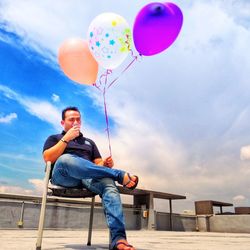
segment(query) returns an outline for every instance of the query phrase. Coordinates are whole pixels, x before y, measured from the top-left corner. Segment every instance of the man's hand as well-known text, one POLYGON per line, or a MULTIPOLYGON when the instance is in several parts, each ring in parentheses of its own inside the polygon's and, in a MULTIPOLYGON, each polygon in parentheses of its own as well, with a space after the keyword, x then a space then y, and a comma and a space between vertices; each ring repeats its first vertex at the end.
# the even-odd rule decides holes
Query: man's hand
POLYGON ((69 141, 74 139, 80 135, 80 127, 78 126, 72 126, 74 127, 70 128, 64 136, 63 138, 67 141, 69 142, 69 141))
POLYGON ((109 157, 105 159, 103 165, 109 168, 111 168, 115 165, 114 164, 113 160, 111 156, 109 156, 109 157))

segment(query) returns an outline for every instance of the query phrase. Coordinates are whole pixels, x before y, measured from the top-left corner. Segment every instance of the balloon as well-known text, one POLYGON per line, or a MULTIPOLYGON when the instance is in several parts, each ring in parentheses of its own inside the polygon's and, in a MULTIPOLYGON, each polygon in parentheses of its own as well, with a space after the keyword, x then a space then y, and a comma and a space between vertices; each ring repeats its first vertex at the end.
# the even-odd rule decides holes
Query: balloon
POLYGON ((164 3, 154 2, 156 3, 151 3, 143 7, 139 12, 136 17, 133 28, 133 37, 136 49, 142 55, 149 56, 157 54, 163 51, 169 47, 173 43, 177 37, 181 29, 183 21, 183 16, 181 11, 179 7, 172 3, 164 3))
POLYGON ((128 54, 132 42, 132 38, 131 31, 128 24, 125 19, 121 16, 114 13, 104 13, 97 16, 91 23, 89 27, 87 36, 88 36, 89 49, 96 60, 100 65, 106 69, 113 69, 117 67, 124 61, 128 54))
POLYGON ((59 64, 64 73, 72 80, 79 83, 88 84, 92 84, 96 81, 97 77, 98 69, 98 64, 91 54, 89 50, 87 41, 77 38, 72 38, 67 40, 60 46, 58 56, 59 64))

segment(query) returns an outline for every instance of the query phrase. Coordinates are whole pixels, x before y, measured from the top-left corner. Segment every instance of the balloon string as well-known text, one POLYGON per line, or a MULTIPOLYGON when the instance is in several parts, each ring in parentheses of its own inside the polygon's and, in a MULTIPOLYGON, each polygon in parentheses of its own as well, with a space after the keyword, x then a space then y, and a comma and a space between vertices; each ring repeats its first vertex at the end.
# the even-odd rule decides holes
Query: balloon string
POLYGON ((123 69, 121 73, 109 84, 107 88, 109 88, 119 79, 122 74, 126 72, 135 61, 137 61, 138 57, 139 56, 135 56, 132 50, 129 51, 131 51, 131 55, 133 59, 132 60, 125 68, 126 69, 123 69))
POLYGON ((100 91, 101 91, 100 85, 101 87, 102 85, 102 80, 104 76, 105 78, 105 83, 106 81, 105 85, 107 82, 107 76, 110 74, 112 74, 112 70, 108 69, 107 69, 105 73, 102 74, 99 78, 99 84, 96 83, 98 82, 93 83, 93 86, 97 87, 100 91))
POLYGON ((109 146, 109 152, 111 157, 112 155, 111 143, 110 136, 109 121, 108 116, 106 100, 106 91, 108 75, 112 73, 112 70, 107 69, 106 73, 102 74, 99 78, 99 85, 96 84, 98 83, 94 83, 93 86, 94 86, 102 93, 103 97, 104 110, 106 125, 106 129, 105 129, 107 134, 109 146), (103 80, 104 77, 104 83, 102 82, 103 80), (100 87, 102 86, 103 88, 100 87))
POLYGON ((112 155, 111 142, 110 137, 109 122, 107 109, 106 100, 106 85, 103 92, 103 97, 104 109, 106 124, 106 130, 108 139, 109 147, 109 151, 111 157, 112 155))
POLYGON ((103 97, 104 112, 105 116, 106 125, 106 129, 105 129, 107 134, 109 146, 109 150, 110 156, 112 156, 112 152, 110 135, 109 122, 107 107, 106 98, 106 90, 110 88, 120 77, 123 73, 127 71, 136 60, 138 60, 138 56, 135 56, 132 50, 130 48, 131 55, 133 59, 132 60, 119 75, 119 76, 115 78, 112 82, 107 85, 108 81, 108 75, 112 74, 112 70, 108 69, 107 69, 105 73, 102 74, 99 78, 99 83, 94 83, 93 86, 94 86, 102 93, 103 97), (104 78, 104 82, 103 84, 103 80, 104 78))

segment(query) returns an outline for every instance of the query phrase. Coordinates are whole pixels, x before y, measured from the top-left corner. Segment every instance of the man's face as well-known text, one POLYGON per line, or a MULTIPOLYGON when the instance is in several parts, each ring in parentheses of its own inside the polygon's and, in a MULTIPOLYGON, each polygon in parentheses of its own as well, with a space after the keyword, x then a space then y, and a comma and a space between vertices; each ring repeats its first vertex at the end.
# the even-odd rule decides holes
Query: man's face
POLYGON ((71 128, 75 126, 80 128, 81 124, 81 116, 79 112, 73 110, 69 110, 67 111, 66 111, 65 115, 65 119, 61 121, 61 125, 64 127, 64 131, 66 131, 66 132, 71 128))

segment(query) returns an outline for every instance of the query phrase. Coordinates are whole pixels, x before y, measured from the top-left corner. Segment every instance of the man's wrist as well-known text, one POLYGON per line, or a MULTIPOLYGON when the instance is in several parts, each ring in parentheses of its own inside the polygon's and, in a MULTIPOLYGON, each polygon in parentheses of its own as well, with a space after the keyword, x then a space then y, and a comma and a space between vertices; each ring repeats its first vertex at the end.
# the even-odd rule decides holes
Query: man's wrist
POLYGON ((60 141, 65 142, 63 143, 68 144, 68 141, 64 140, 66 139, 61 138, 60 141))

